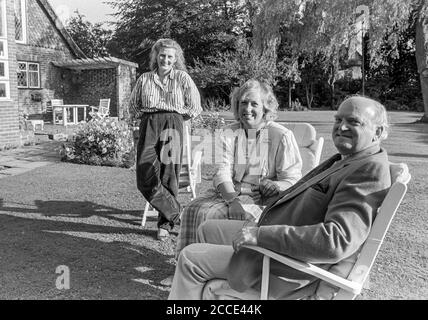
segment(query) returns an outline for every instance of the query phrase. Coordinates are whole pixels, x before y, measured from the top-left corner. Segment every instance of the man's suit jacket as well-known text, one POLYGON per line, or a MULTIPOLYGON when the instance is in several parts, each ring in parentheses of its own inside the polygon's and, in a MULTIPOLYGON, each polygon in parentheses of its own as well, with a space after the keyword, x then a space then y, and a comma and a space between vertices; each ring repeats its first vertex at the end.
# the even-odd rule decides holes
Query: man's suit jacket
MULTIPOLYGON (((338 154, 326 161, 305 176, 294 186, 284 192, 278 200, 264 210, 258 223, 258 246, 304 261, 316 264, 327 270, 332 265, 356 253, 367 238, 374 218, 391 184, 389 163, 386 151, 376 146, 367 149, 351 157, 331 165, 333 158, 337 159, 338 154)), ((262 255, 248 249, 242 249, 233 255, 229 268, 229 283, 234 290, 242 291, 257 284, 260 280, 262 265, 262 255)), ((302 287, 315 279, 313 277, 273 261, 271 265, 271 273, 299 282, 302 287)))

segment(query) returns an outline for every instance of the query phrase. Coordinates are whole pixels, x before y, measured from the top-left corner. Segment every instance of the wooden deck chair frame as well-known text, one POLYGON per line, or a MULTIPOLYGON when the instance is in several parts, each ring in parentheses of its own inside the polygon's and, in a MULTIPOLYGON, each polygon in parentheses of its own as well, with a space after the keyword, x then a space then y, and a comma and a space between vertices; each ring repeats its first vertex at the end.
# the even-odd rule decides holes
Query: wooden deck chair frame
POLYGON ((312 264, 303 262, 289 257, 283 256, 269 250, 255 246, 244 246, 247 248, 263 254, 262 284, 260 293, 252 289, 247 292, 240 292, 230 289, 226 280, 219 279, 215 279, 208 282, 204 289, 203 296, 204 299, 211 299, 216 296, 222 299, 255 299, 268 300, 270 259, 273 259, 302 272, 315 276, 339 288, 339 289, 333 300, 351 300, 360 294, 367 279, 393 218, 407 191, 407 185, 411 178, 407 165, 403 163, 395 164, 390 162, 391 178, 393 183, 379 209, 368 238, 362 247, 358 257, 352 269, 346 279, 338 276, 326 270, 320 268, 312 264))
MULTIPOLYGON (((180 174, 179 189, 187 188, 185 189, 192 194, 191 201, 197 197, 196 186, 197 183, 201 183, 201 171, 202 151, 196 151, 192 157, 192 152, 191 143, 192 141, 190 129, 190 121, 185 121, 183 129, 184 141, 184 153, 183 161, 185 158, 186 162, 183 165, 180 174)), ((141 226, 144 227, 148 216, 158 216, 158 211, 151 207, 148 201, 146 201, 142 219, 141 226)))
POLYGON ((98 119, 103 119, 110 116, 110 103, 111 99, 100 99, 99 106, 91 106, 91 111, 90 113, 93 118, 98 119))

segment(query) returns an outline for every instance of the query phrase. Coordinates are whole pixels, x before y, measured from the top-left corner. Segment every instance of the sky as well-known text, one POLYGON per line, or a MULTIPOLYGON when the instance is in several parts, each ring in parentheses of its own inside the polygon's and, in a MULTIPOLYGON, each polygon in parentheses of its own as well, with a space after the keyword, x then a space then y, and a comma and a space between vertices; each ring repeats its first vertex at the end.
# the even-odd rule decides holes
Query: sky
POLYGON ((74 15, 74 11, 77 9, 80 13, 84 15, 86 20, 92 23, 96 23, 110 21, 114 21, 114 17, 107 15, 114 12, 113 8, 103 2, 107 0, 48 0, 53 8, 60 19, 64 22, 69 18, 74 15))

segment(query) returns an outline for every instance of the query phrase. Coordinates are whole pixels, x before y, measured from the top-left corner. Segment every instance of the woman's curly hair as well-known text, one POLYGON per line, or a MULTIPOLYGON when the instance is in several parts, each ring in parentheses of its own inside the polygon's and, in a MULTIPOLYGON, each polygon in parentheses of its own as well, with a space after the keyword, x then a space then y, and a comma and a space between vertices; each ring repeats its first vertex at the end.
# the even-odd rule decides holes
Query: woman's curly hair
POLYGON ((176 50, 176 61, 174 65, 174 69, 188 72, 185 64, 185 60, 182 48, 180 46, 176 41, 171 39, 166 38, 164 39, 160 39, 156 41, 151 50, 150 55, 150 70, 154 70, 157 69, 157 56, 161 48, 172 48, 176 50))
POLYGON ((231 109, 233 113, 236 120, 240 122, 239 113, 239 102, 243 95, 249 91, 255 90, 260 92, 263 104, 264 110, 264 118, 267 120, 273 120, 277 118, 278 103, 277 99, 270 85, 262 81, 254 79, 250 79, 238 88, 234 89, 231 95, 231 109))

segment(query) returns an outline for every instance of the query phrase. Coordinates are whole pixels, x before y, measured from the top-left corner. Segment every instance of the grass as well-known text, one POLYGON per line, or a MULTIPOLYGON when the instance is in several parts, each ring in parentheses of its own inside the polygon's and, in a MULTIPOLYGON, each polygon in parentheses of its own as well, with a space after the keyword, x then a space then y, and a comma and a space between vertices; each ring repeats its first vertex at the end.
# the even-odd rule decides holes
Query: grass
MULTIPOLYGON (((0 284, 0 299, 141 299, 146 300, 167 299, 169 287, 162 284, 162 280, 173 273, 175 263, 173 258, 174 236, 167 242, 156 242, 156 220, 149 217, 145 229, 140 227, 141 217, 144 201, 136 188, 135 171, 126 169, 77 165, 59 162, 59 160, 51 165, 36 169, 25 174, 0 179, 0 284), (70 290, 60 290, 56 289, 57 266, 66 265, 70 271, 70 290)), ((389 153, 391 161, 408 163, 412 177, 408 192, 395 217, 371 273, 369 288, 363 292, 360 299, 428 299, 427 272, 428 247, 426 234, 428 205, 426 190, 428 155, 428 126, 424 124, 414 124, 421 114, 391 112, 392 132, 383 145, 389 153)), ((279 120, 310 122, 326 140, 323 155, 323 160, 335 151, 330 136, 333 112, 326 111, 281 113, 279 120)), ((211 186, 211 181, 204 180, 198 188, 201 193, 211 186)), ((185 204, 189 199, 189 194, 181 193, 179 200, 185 204)), ((54 148, 47 146, 52 158, 54 148)))

